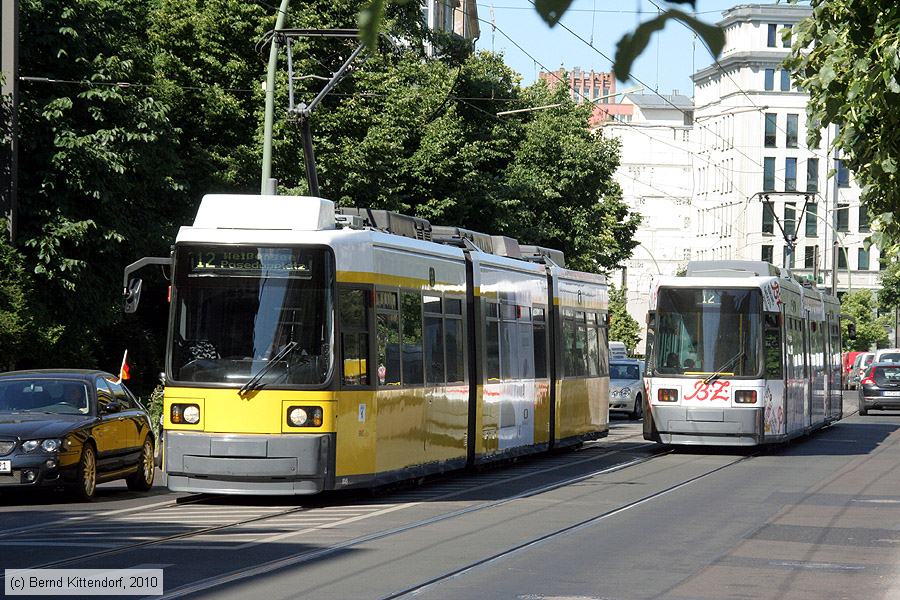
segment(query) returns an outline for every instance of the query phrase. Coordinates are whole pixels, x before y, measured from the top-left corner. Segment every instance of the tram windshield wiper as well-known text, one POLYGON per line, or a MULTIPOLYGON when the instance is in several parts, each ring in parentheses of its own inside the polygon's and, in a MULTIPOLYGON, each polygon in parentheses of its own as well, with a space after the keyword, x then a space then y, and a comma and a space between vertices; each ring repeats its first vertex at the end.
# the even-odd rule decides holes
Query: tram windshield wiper
POLYGON ((298 347, 297 341, 291 341, 274 356, 249 380, 240 388, 239 395, 243 396, 250 391, 258 388, 261 380, 277 363, 285 358, 298 347))
POLYGON ((734 356, 730 359, 718 370, 710 375, 703 381, 704 385, 707 385, 713 380, 722 374, 727 369, 737 362, 744 354, 744 350, 742 349, 734 356))

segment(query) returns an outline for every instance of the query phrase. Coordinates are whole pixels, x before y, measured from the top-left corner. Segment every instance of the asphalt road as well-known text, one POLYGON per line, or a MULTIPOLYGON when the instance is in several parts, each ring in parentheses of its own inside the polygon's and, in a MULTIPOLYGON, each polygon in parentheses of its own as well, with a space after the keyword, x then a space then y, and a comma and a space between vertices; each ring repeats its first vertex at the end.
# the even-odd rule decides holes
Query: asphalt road
MULTIPOLYGON (((866 417, 853 416, 790 445, 765 450, 675 450, 643 442, 639 424, 614 418, 610 437, 580 450, 540 457, 475 474, 458 474, 378 494, 332 494, 314 498, 219 498, 170 494, 159 488, 149 495, 132 494, 119 484, 103 485, 99 501, 87 505, 67 503, 44 493, 0 498, 0 567, 47 566, 66 568, 163 567, 167 597, 228 598, 507 598, 519 600, 566 599, 737 599, 900 598, 900 412, 875 412, 866 417)), ((847 411, 855 407, 848 393, 847 411)))

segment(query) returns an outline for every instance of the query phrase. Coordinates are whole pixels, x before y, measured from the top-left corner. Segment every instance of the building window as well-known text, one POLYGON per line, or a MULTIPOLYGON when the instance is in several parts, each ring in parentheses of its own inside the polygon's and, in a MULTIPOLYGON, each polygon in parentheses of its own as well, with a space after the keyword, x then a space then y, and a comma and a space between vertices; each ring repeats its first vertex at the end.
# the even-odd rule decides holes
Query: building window
POLYGON ((768 24, 767 37, 767 47, 776 47, 777 39, 777 24, 768 24))
POLYGON ((764 201, 762 204, 763 213, 762 214, 762 234, 774 234, 774 206, 772 202, 764 201))
POLYGON ((764 172, 763 191, 775 191, 775 157, 764 157, 764 172))
POLYGON ((838 254, 838 268, 847 269, 847 251, 844 247, 840 247, 838 254))
POLYGON ((807 161, 807 186, 806 188, 808 192, 818 192, 818 182, 819 158, 809 158, 807 161))
POLYGON ((849 204, 838 204, 836 215, 837 230, 841 232, 849 232, 849 204))
POLYGON ((867 208, 864 204, 859 207, 859 232, 870 232, 869 222, 869 218, 867 208))
POLYGON ((786 235, 791 236, 795 235, 796 229, 796 204, 793 202, 786 202, 784 208, 783 228, 786 235))
POLYGON ((795 158, 785 158, 785 191, 796 191, 797 159, 795 158))
POLYGON ((765 73, 764 88, 767 91, 774 91, 774 69, 765 69, 765 73))
POLYGON ((806 237, 817 237, 817 203, 807 203, 806 214, 805 233, 806 237))
POLYGON ((804 268, 809 269, 815 269, 816 263, 818 252, 818 246, 805 246, 804 263, 804 268))
POLYGON ((449 32, 454 32, 454 11, 453 0, 444 0, 443 11, 443 30, 449 32))
POLYGON ((776 147, 777 114, 773 113, 765 113, 765 122, 764 145, 766 147, 776 147))
POLYGON ((798 114, 787 114, 786 148, 796 148, 798 145, 798 114))
POLYGON ((843 161, 839 159, 835 159, 836 176, 837 178, 838 186, 844 188, 849 187, 849 170, 846 166, 843 161))
POLYGON ((790 75, 789 71, 784 68, 781 72, 781 82, 780 89, 785 92, 791 90, 790 75))
MULTIPOLYGON (((791 31, 787 36, 783 38, 783 47, 786 48, 790 48, 791 46, 791 37, 792 39, 791 31)), ((792 26, 790 24, 786 24, 785 23, 784 28, 788 30, 792 30, 792 26)))
POLYGON ((869 250, 861 247, 858 250, 858 270, 863 271, 869 271, 870 254, 869 250))
POLYGON ((773 245, 763 245, 761 248, 761 260, 766 262, 773 263, 773 245))

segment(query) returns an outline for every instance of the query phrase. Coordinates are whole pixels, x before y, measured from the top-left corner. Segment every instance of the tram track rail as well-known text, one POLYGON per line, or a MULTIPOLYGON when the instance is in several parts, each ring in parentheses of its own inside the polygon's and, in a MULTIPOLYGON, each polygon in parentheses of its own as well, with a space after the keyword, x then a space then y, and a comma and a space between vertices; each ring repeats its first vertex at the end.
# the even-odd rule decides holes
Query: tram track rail
MULTIPOLYGON (((480 503, 415 521, 406 524, 360 536, 316 550, 302 552, 235 571, 182 586, 162 596, 163 599, 174 599, 209 590, 220 586, 238 582, 281 569, 320 560, 363 544, 384 539, 424 527, 475 513, 495 508, 520 500, 536 496, 602 475, 615 473, 639 464, 644 464, 674 453, 676 449, 660 447, 660 451, 647 456, 633 459, 594 471, 525 490, 496 500, 480 503)), ((482 486, 502 485, 506 481, 498 481, 482 486)), ((626 451, 625 449, 603 454, 607 456, 626 451)), ((451 497, 465 492, 460 492, 445 495, 451 497)), ((656 446, 656 444, 645 444, 644 446, 656 446)))
MULTIPOLYGON (((543 486, 528 489, 519 493, 485 503, 481 503, 333 545, 310 554, 300 554, 301 562, 318 559, 359 544, 399 534, 409 530, 491 508, 574 484, 607 473, 611 473, 670 454, 675 451, 652 443, 644 443, 618 449, 609 449, 596 446, 587 450, 602 450, 596 454, 538 468, 528 468, 521 472, 513 471, 506 477, 481 483, 475 477, 471 486, 444 493, 437 492, 421 501, 395 505, 399 508, 420 504, 425 501, 441 501, 543 474, 574 467, 620 454, 653 447, 661 450, 649 456, 629 460, 589 473, 565 478, 543 486)), ((29 569, 63 568, 93 560, 126 553, 144 548, 181 541, 265 521, 274 521, 282 517, 310 511, 327 506, 320 501, 275 512, 198 528, 122 545, 18 568, 29 569)), ((219 497, 205 494, 154 504, 148 512, 147 506, 122 509, 90 515, 79 516, 0 532, 0 539, 13 539, 17 535, 64 530, 71 526, 78 526, 103 521, 110 516, 131 516, 145 512, 151 514, 184 505, 199 504, 219 497)), ((641 436, 636 434, 618 438, 620 442, 641 436)), ((391 495, 402 496, 403 490, 381 499, 390 500, 391 495)), ((437 487, 446 479, 431 481, 437 487)), ((0 574, 0 581, 6 577, 0 574)), ((253 542, 246 545, 259 545, 253 542)), ((352 508, 352 503, 345 506, 352 508)))

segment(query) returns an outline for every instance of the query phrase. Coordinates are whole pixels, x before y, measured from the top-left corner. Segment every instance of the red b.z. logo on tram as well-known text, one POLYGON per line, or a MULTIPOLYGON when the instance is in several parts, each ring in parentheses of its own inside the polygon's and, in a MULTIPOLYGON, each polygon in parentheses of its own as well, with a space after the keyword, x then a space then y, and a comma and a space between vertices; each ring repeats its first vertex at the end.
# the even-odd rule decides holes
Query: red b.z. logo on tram
POLYGON ((710 384, 704 383, 704 380, 697 380, 694 385, 694 390, 693 394, 685 396, 685 400, 691 400, 696 399, 700 401, 728 400, 729 396, 726 390, 730 385, 730 381, 716 380, 710 384))

